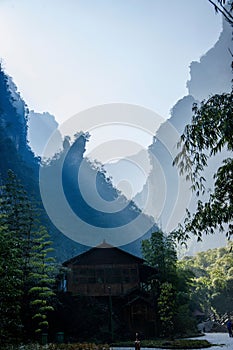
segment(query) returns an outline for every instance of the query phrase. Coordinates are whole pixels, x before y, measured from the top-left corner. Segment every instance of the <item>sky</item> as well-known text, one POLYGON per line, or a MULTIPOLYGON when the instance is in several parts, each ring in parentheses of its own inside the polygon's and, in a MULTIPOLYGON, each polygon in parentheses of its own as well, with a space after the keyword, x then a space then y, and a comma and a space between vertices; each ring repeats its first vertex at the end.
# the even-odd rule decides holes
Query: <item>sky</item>
POLYGON ((129 197, 140 191, 146 182, 150 171, 149 162, 145 163, 145 151, 152 142, 153 136, 160 123, 169 117, 170 111, 177 101, 188 94, 186 84, 189 79, 189 67, 192 61, 198 61, 218 40, 221 30, 221 16, 216 13, 208 0, 49 0, 0 0, 0 56, 4 70, 12 77, 29 109, 39 113, 48 112, 53 115, 60 125, 60 129, 64 136, 69 128, 77 132, 80 125, 88 126, 92 136, 89 145, 88 157, 102 161, 107 165, 138 153, 142 157, 128 159, 126 171, 121 171, 120 177, 113 178, 113 184, 129 197), (76 125, 77 118, 72 117, 78 114, 79 118, 76 125))
POLYGON ((221 28, 221 18, 215 12, 208 0, 170 0, 164 1, 152 0, 0 0, 0 56, 6 72, 12 77, 29 108, 37 112, 48 112, 54 115, 60 125, 76 113, 98 105, 113 103, 129 103, 151 109, 166 119, 169 115, 170 110, 177 100, 187 94, 186 82, 189 78, 189 66, 191 61, 198 60, 217 41, 221 28))
MULTIPOLYGON (((59 124, 63 135, 71 134, 84 129, 88 123, 91 137, 85 154, 92 160, 96 159, 104 164, 113 163, 125 157, 131 156, 148 147, 152 142, 154 134, 160 123, 169 117, 170 110, 178 100, 187 94, 186 82, 189 78, 189 66, 192 61, 198 61, 216 42, 221 31, 221 18, 207 0, 69 0, 0 0, 0 56, 5 71, 12 77, 29 109, 39 113, 48 112, 53 115, 59 124), (115 104, 121 104, 118 114, 126 114, 125 118, 118 120, 115 104), (150 121, 145 128, 140 118, 144 113, 150 121), (108 124, 102 120, 98 113, 108 113, 108 124), (135 108, 128 108, 127 104, 138 107, 138 120, 135 116, 135 108), (73 116, 79 114, 78 125, 74 120, 73 116), (128 125, 124 124, 124 120, 128 120, 128 125), (101 109, 97 106, 107 106, 101 109)), ((137 179, 134 171, 124 175, 124 180, 134 185, 133 195, 142 187, 148 175, 148 170, 144 171, 143 166, 139 164, 140 170, 145 172, 142 180, 137 179)), ((114 180, 114 173, 110 173, 114 180)))

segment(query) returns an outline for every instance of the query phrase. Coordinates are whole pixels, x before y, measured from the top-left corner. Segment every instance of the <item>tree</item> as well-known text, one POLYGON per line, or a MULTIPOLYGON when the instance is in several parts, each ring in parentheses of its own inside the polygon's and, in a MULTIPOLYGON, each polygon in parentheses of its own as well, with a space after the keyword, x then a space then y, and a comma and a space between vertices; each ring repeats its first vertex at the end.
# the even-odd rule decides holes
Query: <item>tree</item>
POLYGON ((188 336, 190 333, 195 334, 196 330, 196 321, 192 314, 198 309, 197 304, 193 302, 192 296, 193 288, 193 280, 194 276, 193 272, 182 264, 179 259, 177 262, 177 277, 176 281, 175 308, 176 311, 174 315, 174 329, 177 335, 185 335, 185 332, 188 336))
POLYGON ((226 235, 229 239, 233 232, 233 226, 232 222, 233 216, 233 161, 232 157, 233 143, 233 92, 212 96, 208 100, 201 103, 200 107, 196 104, 193 105, 193 115, 191 124, 187 125, 178 145, 181 149, 173 163, 178 166, 182 174, 186 173, 187 177, 192 183, 192 188, 196 193, 197 197, 206 193, 204 171, 208 164, 208 160, 224 150, 228 152, 228 156, 223 160, 217 171, 213 174, 214 186, 207 201, 198 200, 196 212, 193 216, 187 211, 187 216, 184 223, 184 227, 181 225, 175 235, 180 241, 185 242, 189 237, 189 232, 197 236, 198 240, 201 240, 203 233, 209 234, 213 234, 217 229, 222 232, 227 228, 226 235))
POLYGON ((30 230, 31 222, 31 218, 29 214, 29 203, 25 197, 25 193, 20 183, 12 171, 8 171, 8 176, 5 185, 1 186, 0 201, 1 206, 0 215, 0 230, 1 242, 0 247, 1 253, 0 257, 1 277, 2 286, 0 296, 1 312, 2 318, 1 331, 3 334, 3 340, 9 338, 18 338, 21 330, 22 330, 22 301, 24 286, 26 262, 28 252, 25 237, 30 230))
POLYGON ((53 305, 53 298, 55 294, 53 290, 53 286, 55 281, 53 276, 54 270, 54 258, 48 255, 54 250, 51 247, 51 241, 49 241, 49 235, 44 227, 40 227, 37 232, 33 233, 33 245, 31 250, 30 265, 30 272, 28 278, 31 283, 31 287, 28 291, 30 302, 31 309, 32 319, 37 321, 36 323, 35 332, 40 333, 48 330, 48 313, 54 310, 53 305))
POLYGON ((232 242, 228 242, 227 247, 218 248, 198 253, 193 257, 186 257, 180 262, 183 266, 183 268, 193 272, 192 285, 191 299, 205 314, 208 317, 214 314, 216 318, 221 318, 222 315, 227 314, 231 314, 233 311, 232 305, 233 287, 233 276, 232 274, 233 270, 232 266, 233 266, 232 242))
MULTIPOLYGON (((173 164, 179 167, 181 174, 186 173, 187 177, 192 183, 192 188, 196 193, 197 197, 206 192, 204 183, 205 179, 203 172, 208 165, 208 160, 218 154, 222 154, 223 149, 229 151, 229 157, 224 157, 221 164, 215 173, 213 173, 214 187, 207 202, 198 199, 196 213, 192 216, 188 210, 183 227, 181 224, 174 235, 181 242, 186 244, 187 239, 189 239, 189 232, 197 236, 197 240, 201 240, 203 233, 208 234, 212 234, 218 230, 221 232, 227 229, 226 235, 229 239, 233 232, 232 217, 233 213, 232 208, 232 170, 233 166, 232 161, 233 134, 232 111, 232 91, 229 93, 217 94, 202 102, 200 107, 196 104, 192 105, 194 113, 191 124, 187 125, 178 145, 181 150, 174 160, 173 164)), ((208 0, 214 7, 216 13, 221 13, 226 20, 233 26, 233 1, 219 0, 208 0)), ((229 48, 232 58, 233 54, 229 48)))
MULTIPOLYGON (((17 312, 11 321, 9 317, 13 316, 8 312, 9 319, 8 325, 14 322, 17 327, 22 330, 25 336, 31 336, 32 319, 39 311, 43 322, 42 326, 46 326, 47 312, 52 309, 49 303, 49 298, 53 295, 51 288, 54 280, 51 277, 51 258, 47 256, 51 250, 50 246, 52 242, 48 241, 48 235, 45 229, 41 228, 36 218, 36 210, 32 205, 27 196, 20 182, 12 171, 8 171, 8 177, 5 183, 1 188, 0 199, 1 206, 0 219, 0 230, 1 238, 0 249, 3 253, 0 259, 0 268, 1 274, 6 283, 2 287, 0 298, 1 304, 6 306, 11 304, 14 297, 17 312)), ((11 328, 6 326, 6 331, 12 334, 11 328)), ((36 330, 42 330, 35 325, 36 330)))
POLYGON ((20 254, 19 243, 18 239, 9 233, 7 226, 2 224, 2 214, 0 217, 0 276, 1 280, 0 297, 0 344, 6 342, 10 339, 15 339, 19 336, 21 328, 21 321, 20 316, 21 304, 20 302, 22 294, 22 272, 21 268, 22 264, 22 259, 20 254))
POLYGON ((175 244, 171 236, 165 236, 163 232, 160 230, 153 233, 150 238, 142 241, 142 252, 145 259, 149 265, 158 269, 158 278, 161 283, 169 281, 174 281, 174 277, 176 272, 177 252, 176 254, 175 244))
POLYGON ((167 282, 166 282, 161 285, 161 290, 160 295, 158 299, 158 313, 160 318, 161 326, 161 335, 164 337, 173 337, 174 333, 174 326, 175 304, 175 292, 171 283, 167 282))
POLYGON ((207 0, 214 6, 216 13, 220 12, 228 22, 232 25, 233 25, 233 17, 231 13, 231 12, 233 9, 233 4, 232 2, 228 2, 228 3, 230 7, 228 11, 228 8, 226 6, 226 0, 207 0))
POLYGON ((142 252, 147 264, 158 269, 157 280, 151 281, 151 289, 155 307, 155 313, 161 336, 171 336, 175 333, 180 335, 190 331, 194 332, 195 328, 194 319, 193 321, 189 294, 191 289, 191 280, 193 276, 191 272, 184 269, 178 263, 175 243, 171 235, 165 235, 161 230, 157 232, 154 232, 149 239, 142 241, 142 252))

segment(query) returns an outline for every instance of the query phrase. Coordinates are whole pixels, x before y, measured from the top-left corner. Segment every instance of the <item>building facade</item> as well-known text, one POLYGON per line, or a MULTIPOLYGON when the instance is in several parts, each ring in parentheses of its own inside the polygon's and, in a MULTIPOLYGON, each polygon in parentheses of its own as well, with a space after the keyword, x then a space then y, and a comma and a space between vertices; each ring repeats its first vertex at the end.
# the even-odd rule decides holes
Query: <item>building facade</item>
POLYGON ((144 259, 138 257, 103 242, 102 244, 87 251, 63 263, 63 265, 66 269, 66 280, 62 283, 64 291, 71 293, 74 297, 83 296, 95 298, 109 307, 109 301, 112 308, 111 315, 117 315, 117 318, 121 318, 125 323, 130 332, 140 331, 146 335, 154 331, 154 321, 153 302, 151 298, 151 293, 145 290, 148 285, 148 280, 156 278, 157 270, 146 265, 144 259))

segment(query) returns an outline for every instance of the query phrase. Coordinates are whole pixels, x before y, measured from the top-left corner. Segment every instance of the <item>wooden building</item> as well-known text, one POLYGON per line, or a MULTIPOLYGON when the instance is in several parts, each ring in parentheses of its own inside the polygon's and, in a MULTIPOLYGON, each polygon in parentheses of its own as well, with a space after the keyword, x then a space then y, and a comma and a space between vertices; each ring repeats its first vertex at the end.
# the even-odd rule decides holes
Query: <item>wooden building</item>
POLYGON ((114 313, 118 313, 118 317, 123 318, 130 332, 140 330, 147 335, 150 329, 154 329, 154 322, 153 303, 151 299, 151 294, 146 291, 146 287, 148 279, 155 278, 157 270, 146 265, 144 259, 133 255, 118 248, 103 242, 102 244, 87 251, 63 263, 63 266, 67 268, 66 282, 63 289, 75 296, 80 296, 93 297, 108 305, 110 297, 114 313))
POLYGON ((112 296, 122 296, 128 294, 131 290, 139 289, 147 282, 148 278, 156 274, 156 270, 144 264, 146 262, 142 258, 135 256, 120 249, 103 242, 102 244, 87 251, 63 263, 63 266, 67 267, 67 281, 66 290, 74 295, 95 296, 108 296, 110 291, 112 296))

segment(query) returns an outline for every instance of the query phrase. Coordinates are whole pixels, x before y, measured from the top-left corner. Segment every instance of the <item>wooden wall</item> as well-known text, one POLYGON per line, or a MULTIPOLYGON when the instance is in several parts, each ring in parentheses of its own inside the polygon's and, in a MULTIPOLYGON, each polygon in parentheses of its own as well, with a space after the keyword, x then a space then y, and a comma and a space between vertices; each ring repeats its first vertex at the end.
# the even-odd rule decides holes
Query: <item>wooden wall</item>
POLYGON ((89 296, 108 296, 110 293, 114 296, 123 295, 129 291, 139 286, 140 281, 139 278, 139 269, 138 264, 119 264, 87 265, 73 265, 71 264, 68 268, 68 281, 67 290, 75 295, 79 294, 89 296))

